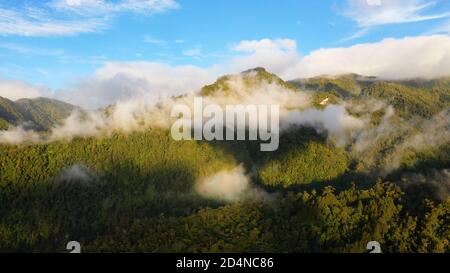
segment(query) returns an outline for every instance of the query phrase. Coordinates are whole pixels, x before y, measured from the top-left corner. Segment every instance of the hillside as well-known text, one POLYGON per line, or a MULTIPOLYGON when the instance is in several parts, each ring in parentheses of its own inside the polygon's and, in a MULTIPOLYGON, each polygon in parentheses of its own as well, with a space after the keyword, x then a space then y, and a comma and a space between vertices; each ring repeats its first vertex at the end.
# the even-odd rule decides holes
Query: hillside
POLYGON ((285 88, 295 90, 295 86, 289 83, 284 81, 276 75, 269 72, 263 68, 259 67, 257 68, 251 69, 244 71, 238 75, 227 75, 220 77, 215 83, 203 87, 199 93, 203 96, 208 96, 216 94, 220 92, 223 94, 228 94, 232 93, 233 86, 231 86, 229 82, 237 77, 242 81, 243 88, 251 90, 257 89, 259 87, 263 84, 273 84, 281 86, 285 88))
MULTIPOLYGON (((162 126, 168 112, 163 101, 155 107, 128 105, 124 108, 117 104, 104 109, 91 120, 89 115, 74 123, 81 128, 68 128, 61 138, 12 144, 0 143, 0 252, 66 252, 65 245, 68 240, 78 240, 82 245, 83 252, 365 252, 367 241, 378 240, 386 253, 411 252, 450 252, 450 179, 449 82, 444 79, 426 81, 385 81, 351 74, 333 78, 316 78, 288 83, 262 68, 255 68, 236 75, 227 75, 200 90, 200 94, 211 101, 224 104, 231 102, 251 103, 261 98, 280 104, 282 125, 293 123, 281 131, 278 151, 261 153, 258 141, 212 141, 200 140, 176 141, 171 137, 170 128, 162 126), (75 134, 80 130, 85 131, 95 128, 92 135, 75 134)), ((29 120, 47 129, 68 115, 73 106, 45 99, 11 101, 1 98, 1 115, 9 124, 29 120)), ((190 99, 187 95, 169 99, 167 106, 190 99)))
POLYGON ((20 99, 14 102, 5 98, 0 97, 0 129, 6 129, 11 125, 15 126, 20 125, 40 131, 48 130, 58 124, 67 117, 75 110, 82 110, 78 107, 67 103, 52 99, 45 98, 27 99, 20 99))
POLYGON ((378 79, 374 77, 367 77, 355 74, 350 74, 346 75, 330 77, 325 76, 306 79, 301 79, 290 81, 289 83, 305 90, 310 90, 320 94, 323 97, 339 98, 344 100, 373 98, 381 100, 393 106, 403 118, 410 118, 414 116, 420 116, 429 118, 444 108, 450 106, 450 78, 444 78, 428 80, 420 79, 398 80, 388 80, 378 79))

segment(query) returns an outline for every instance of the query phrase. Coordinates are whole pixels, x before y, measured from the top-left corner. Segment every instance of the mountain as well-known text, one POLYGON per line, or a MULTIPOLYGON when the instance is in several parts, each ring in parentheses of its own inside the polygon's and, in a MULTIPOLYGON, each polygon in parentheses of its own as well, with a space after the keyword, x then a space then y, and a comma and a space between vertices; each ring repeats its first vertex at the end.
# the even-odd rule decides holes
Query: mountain
MULTIPOLYGON (((109 123, 96 121, 88 126, 80 126, 81 130, 95 128, 93 135, 68 137, 51 141, 0 144, 0 252, 65 252, 68 240, 80 241, 83 252, 259 252, 366 252, 367 243, 374 240, 380 242, 383 253, 422 252, 450 252, 450 157, 450 147, 448 99, 449 83, 448 79, 391 81, 351 74, 335 77, 321 77, 288 82, 262 68, 255 68, 236 75, 226 75, 199 92, 208 99, 226 101, 242 88, 256 97, 273 98, 277 93, 264 97, 269 92, 279 92, 291 111, 303 111, 315 121, 327 118, 331 129, 311 122, 289 127, 281 132, 279 150, 271 152, 261 152, 257 141, 208 141, 204 140, 176 141, 172 138, 170 128, 162 126, 141 127, 137 130, 119 130, 120 126, 129 124, 129 119, 141 114, 148 124, 162 121, 166 112, 137 111, 130 105, 123 109, 117 104, 103 109, 104 115, 122 118, 105 132, 96 129, 109 123), (350 131, 330 131, 341 123, 350 124, 357 118, 366 121, 363 127, 350 131), (314 103, 299 109, 295 99, 306 97, 304 92, 312 97, 314 103), (258 90, 268 83, 287 88, 289 92, 280 92, 281 88, 258 90), (319 104, 328 97, 327 104, 319 104)), ((11 101, 0 97, 0 114, 5 122, 12 123, 30 120, 47 125, 64 117, 73 106, 45 99, 11 101)))
POLYGON ((24 99, 20 99, 16 101, 12 101, 6 98, 0 97, 0 129, 6 129, 11 125, 17 126, 18 125, 22 125, 28 128, 40 131, 48 130, 58 124, 76 110, 82 110, 78 107, 61 101, 46 98, 24 99))
POLYGON ((352 100, 374 98, 385 102, 393 106, 402 117, 407 118, 418 116, 429 118, 443 109, 450 106, 450 78, 431 79, 385 80, 374 77, 368 77, 355 74, 348 74, 337 76, 324 76, 290 81, 289 83, 307 91, 314 91, 314 96, 328 97, 335 101, 338 99, 345 100, 352 100))
POLYGON ((203 96, 208 96, 216 94, 221 91, 224 94, 231 94, 233 87, 229 85, 229 81, 237 78, 242 81, 243 87, 246 89, 253 90, 259 87, 264 84, 276 84, 285 87, 285 88, 294 90, 296 89, 295 85, 286 82, 276 75, 268 72, 265 68, 258 67, 258 68, 251 69, 244 71, 238 75, 227 75, 220 77, 215 83, 203 87, 199 93, 203 96))
POLYGON ((429 118, 443 109, 450 106, 450 77, 435 79, 384 80, 371 76, 364 76, 356 74, 348 74, 337 76, 324 76, 286 81, 262 68, 259 67, 242 72, 238 75, 228 75, 221 77, 215 82, 202 88, 200 94, 204 96, 210 96, 220 92, 224 95, 229 95, 233 93, 233 86, 229 86, 233 79, 238 78, 241 82, 244 89, 250 90, 254 90, 264 84, 275 84, 291 90, 301 90, 310 91, 315 106, 319 108, 323 108, 320 104, 325 98, 332 104, 336 104, 340 100, 348 101, 365 100, 371 98, 383 101, 388 104, 393 106, 402 117, 407 119, 417 116, 429 118))
POLYGON ((17 105, 12 101, 2 97, 0 97, 0 129, 6 129, 8 128, 10 124, 12 124, 16 121, 20 120, 24 120, 22 114, 19 109, 18 105, 17 105))
POLYGON ((360 76, 356 74, 347 74, 349 75, 333 76, 326 76, 294 80, 290 81, 290 83, 300 88, 308 90, 320 91, 327 92, 334 95, 345 98, 359 95, 361 91, 360 76))

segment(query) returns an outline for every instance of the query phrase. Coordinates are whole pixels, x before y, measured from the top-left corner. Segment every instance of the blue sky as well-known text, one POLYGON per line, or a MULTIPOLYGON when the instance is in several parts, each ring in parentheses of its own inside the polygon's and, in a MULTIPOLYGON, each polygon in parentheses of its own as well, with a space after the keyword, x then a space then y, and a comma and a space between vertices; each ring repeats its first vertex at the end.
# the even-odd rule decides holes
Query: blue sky
POLYGON ((399 38, 438 34, 448 35, 450 31, 450 1, 444 0, 427 1, 421 0, 323 0, 319 1, 301 0, 218 0, 211 1, 189 0, 56 0, 46 1, 0 0, 0 78, 17 80, 54 89, 62 88, 94 73, 108 62, 131 62, 136 61, 155 62, 172 66, 191 65, 202 68, 209 68, 246 53, 235 49, 243 41, 260 41, 264 39, 288 39, 297 43, 294 49, 300 57, 322 48, 345 48, 364 43, 375 43, 387 38, 399 38))

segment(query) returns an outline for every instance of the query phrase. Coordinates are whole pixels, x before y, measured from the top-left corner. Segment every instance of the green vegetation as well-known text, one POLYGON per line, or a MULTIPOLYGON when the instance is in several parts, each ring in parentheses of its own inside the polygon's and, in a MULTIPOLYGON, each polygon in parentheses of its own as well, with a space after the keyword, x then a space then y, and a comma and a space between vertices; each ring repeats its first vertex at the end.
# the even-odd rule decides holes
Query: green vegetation
POLYGON ((290 130, 281 138, 280 149, 270 155, 263 161, 259 170, 259 178, 262 184, 269 187, 286 187, 317 182, 326 182, 337 178, 346 172, 348 165, 348 160, 343 150, 334 147, 325 143, 325 139, 318 135, 314 130, 303 128, 304 129, 290 130))
POLYGON ((3 122, 6 123, 11 123, 17 121, 15 120, 23 119, 23 117, 18 108, 16 104, 12 101, 2 97, 0 97, 0 118, 2 118, 3 122))
MULTIPOLYGON (((0 251, 41 252, 53 251, 64 252, 65 243, 74 238, 81 242, 85 252, 182 252, 285 251, 292 252, 364 252, 366 243, 371 240, 381 241, 384 252, 450 252, 449 235, 450 199, 441 203, 411 198, 391 183, 368 184, 363 180, 354 180, 361 188, 346 186, 338 191, 332 187, 315 183, 312 189, 305 191, 288 188, 265 201, 256 199, 227 204, 202 198, 192 191, 196 178, 235 166, 235 157, 218 146, 205 142, 174 142, 166 131, 152 130, 127 136, 118 134, 102 139, 92 138, 29 146, 1 146, 0 207, 0 251)), ((329 147, 311 131, 302 128, 303 134, 292 133, 282 140, 295 148, 282 150, 277 155, 255 159, 255 162, 267 162, 259 171, 262 183, 270 189, 281 184, 285 187, 293 184, 332 179, 348 169, 343 151, 329 147), (278 159, 288 171, 280 172, 267 171, 267 164, 272 164, 278 159), (296 156, 282 156, 286 151, 296 156), (292 135, 305 136, 300 140, 292 135)), ((244 146, 239 147, 240 152, 252 156, 256 155, 244 146)))
MULTIPOLYGON (((244 88, 249 90, 258 88, 264 84, 275 84, 283 87, 287 89, 296 90, 296 88, 294 85, 284 81, 276 75, 268 72, 263 68, 256 68, 254 69, 248 70, 241 73, 240 75, 244 85, 244 88)), ((233 80, 233 76, 229 75, 221 77, 214 83, 203 87, 199 93, 203 96, 210 96, 218 92, 222 92, 222 94, 227 95, 232 94, 232 88, 229 83, 230 80, 233 80)))
POLYGON ((300 88, 314 92, 314 97, 318 97, 314 101, 315 105, 319 102, 321 98, 329 97, 332 104, 339 98, 345 100, 350 99, 361 99, 374 98, 385 102, 393 106, 398 114, 402 117, 408 119, 414 116, 419 116, 429 118, 443 109, 450 106, 450 78, 444 78, 433 80, 414 79, 402 81, 390 81, 377 79, 373 77, 364 77, 354 74, 333 77, 320 77, 291 81, 290 83, 300 88))
POLYGON ((183 215, 191 213, 201 206, 215 203, 198 197, 193 191, 192 187, 197 177, 204 176, 235 165, 233 158, 213 149, 207 143, 185 142, 174 142, 168 132, 150 131, 145 133, 137 133, 130 136, 118 135, 102 139, 78 139, 68 142, 16 147, 4 145, 0 146, 0 188, 1 216, 0 249, 14 251, 40 251, 57 250, 56 246, 65 240, 68 236, 86 240, 104 232, 120 224, 144 217, 158 216, 162 214, 171 215, 183 215), (76 166, 86 166, 85 170, 76 166), (87 179, 83 176, 94 177, 87 179))
MULTIPOLYGON (((66 242, 73 240, 81 242, 83 252, 365 252, 367 241, 380 241, 383 252, 450 252, 450 200, 447 180, 433 179, 440 174, 446 175, 450 166, 450 141, 445 127, 430 131, 421 130, 439 113, 448 108, 450 79, 391 82, 351 75, 333 78, 318 78, 288 83, 260 68, 242 72, 243 85, 250 90, 265 83, 275 83, 294 90, 306 86, 310 89, 314 107, 323 108, 320 102, 327 98, 331 104, 345 101, 357 108, 349 111, 351 115, 367 118, 369 125, 363 135, 354 134, 338 145, 327 133, 308 127, 293 127, 281 134, 279 148, 275 153, 260 152, 258 142, 238 141, 174 141, 166 129, 149 129, 127 134, 117 132, 103 137, 78 138, 47 143, 11 145, 0 144, 0 252, 66 252, 66 242), (244 166, 251 185, 247 195, 234 203, 207 198, 196 192, 195 185, 201 179, 240 165, 244 166), (425 147, 404 144, 419 133, 444 137, 441 145, 435 147, 430 143, 425 147), (392 105, 399 114, 391 117, 391 128, 385 128, 383 123, 388 109, 385 105, 371 113, 366 111, 375 97, 392 105), (387 168, 393 168, 386 176, 380 177, 387 168)), ((59 102, 45 99, 11 101, 0 97, 0 129, 29 120, 43 129, 58 123, 75 107, 59 102)), ((212 85, 203 88, 201 94, 233 95, 228 80, 234 76, 224 76, 212 85)), ((114 105, 103 110, 107 117, 114 109, 114 105)))
POLYGON ((45 98, 27 99, 21 99, 14 102, 5 98, 0 97, 0 129, 4 129, 9 127, 9 125, 25 125, 39 131, 47 130, 53 127, 69 116, 74 110, 79 110, 81 109, 70 104, 55 100, 45 98))
MULTIPOLYGON (((427 118, 430 118, 441 110, 443 106, 440 100, 440 95, 429 90, 411 88, 395 83, 377 82, 364 89, 363 94, 366 96, 384 100, 390 105, 394 107, 400 116, 407 118, 415 115, 427 118)), ((450 94, 450 88, 446 92, 450 94)))
POLYGON ((0 119, 0 130, 7 130, 10 125, 5 119, 1 118, 0 119))
POLYGON ((291 83, 308 90, 321 91, 326 92, 334 96, 346 98, 359 95, 361 91, 361 87, 358 81, 359 76, 355 74, 351 74, 338 77, 319 77, 297 81, 292 81, 291 83))

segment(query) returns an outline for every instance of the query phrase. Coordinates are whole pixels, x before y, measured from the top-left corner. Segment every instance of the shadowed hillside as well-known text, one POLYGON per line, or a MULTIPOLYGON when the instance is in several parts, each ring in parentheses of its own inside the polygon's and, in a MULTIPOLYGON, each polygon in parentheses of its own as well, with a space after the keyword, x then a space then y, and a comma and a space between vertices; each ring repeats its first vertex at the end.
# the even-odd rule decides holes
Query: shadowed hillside
MULTIPOLYGON (((396 81, 386 81, 352 74, 334 78, 324 77, 288 82, 260 67, 234 75, 222 76, 214 84, 202 87, 200 94, 214 102, 226 104, 230 102, 251 103, 261 97, 281 105, 279 149, 273 152, 262 152, 258 141, 212 141, 200 140, 174 141, 170 132, 169 106, 189 99, 192 93, 152 104, 116 104, 67 123, 59 138, 38 138, 55 133, 50 129, 79 108, 65 103, 43 98, 12 101, 0 97, 0 126, 21 125, 37 129, 36 136, 26 141, 0 143, 0 252, 66 252, 65 245, 70 240, 80 241, 84 252, 365 252, 367 241, 380 241, 384 252, 450 252, 450 186, 449 79, 396 81)), ((2 130, 0 136, 7 133, 10 139, 20 132, 2 130)))
POLYGON ((71 114, 75 110, 82 110, 78 107, 61 101, 46 98, 26 99, 20 99, 14 102, 5 98, 0 97, 0 129, 7 129, 11 125, 15 126, 20 125, 40 131, 48 130, 57 125, 71 114))

